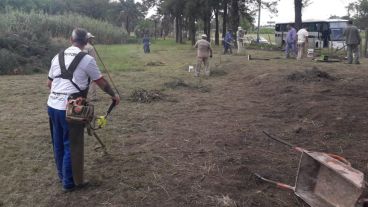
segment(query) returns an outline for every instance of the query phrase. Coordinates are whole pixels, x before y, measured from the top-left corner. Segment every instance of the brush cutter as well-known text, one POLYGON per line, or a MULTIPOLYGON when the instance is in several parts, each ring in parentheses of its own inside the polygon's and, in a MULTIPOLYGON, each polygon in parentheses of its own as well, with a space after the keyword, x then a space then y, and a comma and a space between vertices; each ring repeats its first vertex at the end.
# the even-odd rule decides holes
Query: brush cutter
POLYGON ((93 120, 88 124, 87 131, 90 136, 92 136, 93 135, 99 143, 101 145, 98 147, 94 149, 96 150, 102 148, 106 154, 106 147, 105 145, 95 131, 101 129, 106 126, 107 122, 107 118, 115 106, 117 101, 113 100, 107 111, 105 116, 95 116, 93 120), (97 123, 97 127, 96 125, 97 123))
POLYGON ((299 168, 297 173, 295 186, 291 186, 286 184, 273 181, 263 177, 258 174, 254 174, 259 178, 264 181, 274 184, 283 189, 293 190, 295 194, 312 207, 352 207, 356 206, 363 191, 364 185, 364 174, 361 172, 351 167, 350 163, 344 158, 337 155, 329 154, 321 152, 312 152, 299 147, 297 147, 283 140, 273 137, 267 133, 263 132, 266 136, 295 150, 302 153, 299 163, 299 168))
MULTIPOLYGON (((102 148, 106 154, 106 147, 105 145, 96 133, 95 131, 99 129, 101 129, 106 126, 107 122, 107 118, 113 109, 116 105, 116 100, 113 100, 105 116, 100 116, 96 117, 96 115, 93 120, 88 124, 87 131, 90 136, 92 136, 93 135, 99 143, 101 145, 98 147, 94 149, 96 150, 102 148), (97 121, 97 125, 96 127, 96 123, 97 121)), ((120 93, 115 84, 107 67, 104 63, 98 51, 94 46, 92 43, 93 48, 94 47, 96 54, 109 78, 113 87, 118 95, 121 97, 120 93)))

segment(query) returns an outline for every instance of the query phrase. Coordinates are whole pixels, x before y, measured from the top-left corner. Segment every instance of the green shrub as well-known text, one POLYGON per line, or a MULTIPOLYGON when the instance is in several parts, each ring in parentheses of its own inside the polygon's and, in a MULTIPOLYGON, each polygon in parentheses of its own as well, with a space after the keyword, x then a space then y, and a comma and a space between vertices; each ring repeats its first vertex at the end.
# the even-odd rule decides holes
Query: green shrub
POLYGON ((3 49, 0 49, 0 75, 13 73, 13 70, 17 68, 19 65, 18 59, 20 58, 17 54, 13 53, 6 49, 2 48, 3 49))
POLYGON ((69 38, 72 30, 76 27, 83 27, 96 36, 97 43, 110 44, 121 43, 126 42, 127 36, 123 29, 112 25, 106 22, 97 20, 91 18, 73 14, 59 15, 50 15, 40 12, 31 11, 29 13, 21 11, 8 9, 4 13, 0 13, 0 48, 2 48, 0 52, 0 74, 4 74, 21 73, 30 73, 47 71, 52 58, 60 49, 68 46, 68 42, 64 40, 69 38))
POLYGON ((58 37, 69 38, 72 30, 77 27, 83 27, 93 34, 98 42, 102 44, 109 44, 122 43, 127 37, 126 33, 122 28, 114 26, 110 23, 75 14, 55 15, 50 15, 40 12, 32 11, 28 13, 21 11, 8 9, 5 13, 0 13, 0 31, 22 35, 28 39, 46 43, 49 37, 58 37))

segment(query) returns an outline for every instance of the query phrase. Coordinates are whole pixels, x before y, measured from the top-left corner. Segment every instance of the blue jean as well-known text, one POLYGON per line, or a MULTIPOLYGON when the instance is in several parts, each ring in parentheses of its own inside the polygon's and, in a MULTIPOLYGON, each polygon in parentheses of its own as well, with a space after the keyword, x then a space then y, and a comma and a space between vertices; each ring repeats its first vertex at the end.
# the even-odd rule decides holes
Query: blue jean
POLYGON ((144 44, 144 48, 143 46, 144 50, 144 53, 150 53, 150 45, 148 44, 144 44))
POLYGON ((232 47, 228 42, 224 41, 223 42, 224 51, 223 54, 227 54, 228 53, 232 54, 232 47))
POLYGON ((288 42, 286 43, 285 54, 287 59, 290 55, 290 52, 294 57, 296 54, 296 44, 294 43, 289 43, 288 42))
POLYGON ((50 118, 51 123, 50 124, 50 128, 52 125, 51 133, 52 131, 52 141, 54 153, 54 156, 59 177, 62 182, 64 188, 67 189, 73 188, 75 185, 73 179, 72 166, 70 148, 69 133, 69 129, 68 124, 66 120, 66 110, 58 110, 48 107, 48 114, 50 118))

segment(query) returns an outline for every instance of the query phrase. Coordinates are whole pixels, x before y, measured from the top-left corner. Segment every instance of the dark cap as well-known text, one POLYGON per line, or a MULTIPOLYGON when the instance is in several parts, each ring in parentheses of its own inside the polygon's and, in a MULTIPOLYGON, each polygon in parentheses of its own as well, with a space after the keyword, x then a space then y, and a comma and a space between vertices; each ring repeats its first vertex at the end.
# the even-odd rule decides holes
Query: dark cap
POLYGON ((72 35, 72 41, 74 42, 82 45, 86 45, 88 41, 87 31, 85 29, 81 28, 77 28, 73 30, 72 35))

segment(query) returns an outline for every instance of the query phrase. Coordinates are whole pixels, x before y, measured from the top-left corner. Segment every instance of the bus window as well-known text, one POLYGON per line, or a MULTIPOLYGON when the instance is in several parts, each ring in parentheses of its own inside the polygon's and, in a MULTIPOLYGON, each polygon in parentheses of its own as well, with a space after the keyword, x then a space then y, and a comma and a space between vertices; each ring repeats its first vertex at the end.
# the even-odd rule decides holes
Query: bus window
POLYGON ((321 22, 317 22, 319 23, 315 23, 315 26, 314 31, 317 32, 322 32, 323 31, 325 26, 323 25, 327 23, 321 22))
POLYGON ((303 22, 302 27, 307 29, 308 32, 313 32, 317 31, 317 25, 318 23, 311 22, 309 23, 304 23, 303 22))
POLYGON ((280 32, 281 28, 281 25, 280 24, 276 24, 275 29, 275 31, 280 32))
POLYGON ((344 39, 343 32, 347 25, 347 21, 337 21, 335 22, 330 22, 330 39, 333 41, 344 41, 344 39))
POLYGON ((344 22, 330 22, 330 28, 345 28, 347 26, 347 22, 343 21, 344 22))
POLYGON ((343 28, 331 28, 331 32, 330 39, 333 41, 343 41, 344 39, 343 32, 343 28))
POLYGON ((280 26, 280 30, 281 32, 285 32, 288 31, 287 28, 287 24, 281 24, 280 26))
POLYGON ((328 23, 324 23, 323 22, 321 31, 323 32, 327 32, 329 29, 329 24, 328 23))

